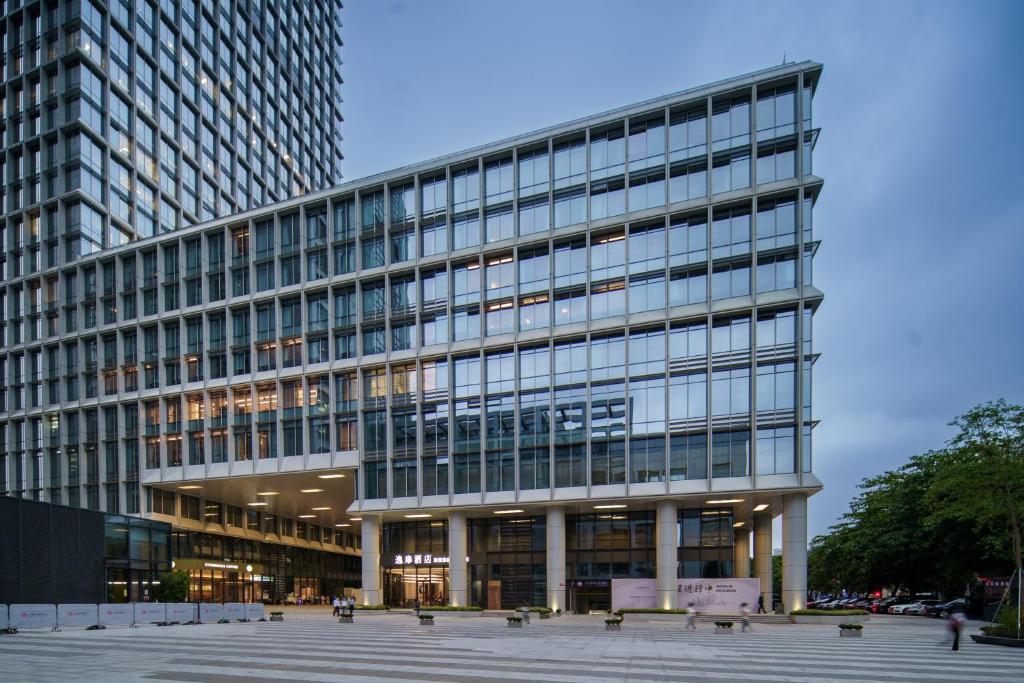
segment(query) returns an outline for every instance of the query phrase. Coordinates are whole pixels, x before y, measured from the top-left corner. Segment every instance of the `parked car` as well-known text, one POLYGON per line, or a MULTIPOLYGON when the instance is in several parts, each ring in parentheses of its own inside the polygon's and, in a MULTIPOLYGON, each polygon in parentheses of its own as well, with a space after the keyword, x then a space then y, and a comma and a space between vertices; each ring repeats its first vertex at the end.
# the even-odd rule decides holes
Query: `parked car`
POLYGON ((953 612, 966 610, 968 601, 964 598, 957 598, 947 602, 942 602, 928 607, 925 613, 927 616, 948 619, 953 612))
POLYGON ((903 613, 906 614, 918 616, 925 615, 928 608, 941 603, 941 600, 931 599, 926 599, 918 601, 905 609, 903 613))
POLYGON ((908 600, 890 606, 888 610, 890 614, 904 614, 906 610, 918 603, 916 601, 912 601, 908 599, 908 600))

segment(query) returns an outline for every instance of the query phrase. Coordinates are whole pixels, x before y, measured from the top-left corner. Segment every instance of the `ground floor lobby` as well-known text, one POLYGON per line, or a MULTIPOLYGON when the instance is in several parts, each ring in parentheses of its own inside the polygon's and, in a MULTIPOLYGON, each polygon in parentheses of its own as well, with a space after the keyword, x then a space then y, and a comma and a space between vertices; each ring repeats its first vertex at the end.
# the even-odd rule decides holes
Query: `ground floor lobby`
POLYGON ((776 513, 783 516, 783 595, 772 594, 772 511, 766 504, 756 511, 742 499, 710 499, 699 504, 668 500, 647 506, 610 503, 580 507, 550 506, 529 510, 460 510, 400 516, 362 514, 363 553, 360 603, 402 608, 446 605, 479 607, 489 610, 513 609, 527 604, 582 614, 625 606, 669 608, 710 605, 719 599, 746 600, 754 610, 760 595, 769 611, 781 600, 788 610, 802 606, 806 592, 806 493, 780 495, 776 513))

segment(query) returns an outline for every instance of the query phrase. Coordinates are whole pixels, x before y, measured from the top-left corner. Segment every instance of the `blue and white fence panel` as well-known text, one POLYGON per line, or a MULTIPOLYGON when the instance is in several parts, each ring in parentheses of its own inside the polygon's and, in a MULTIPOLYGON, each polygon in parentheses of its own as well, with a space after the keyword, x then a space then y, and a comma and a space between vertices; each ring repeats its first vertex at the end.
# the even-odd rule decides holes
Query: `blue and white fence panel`
POLYGON ((10 604, 9 609, 9 626, 18 629, 51 629, 57 626, 57 606, 53 604, 10 604))
POLYGON ((225 605, 218 603, 200 603, 199 608, 199 621, 206 623, 216 623, 219 619, 226 618, 226 612, 225 605))
POLYGON ((57 607, 57 626, 61 628, 68 627, 83 627, 98 625, 98 604, 59 604, 57 607))
POLYGON ((245 618, 251 621, 256 621, 265 618, 264 605, 261 603, 246 603, 244 606, 244 610, 245 618))
POLYGON ((167 605, 163 603, 132 603, 133 615, 133 621, 137 624, 152 624, 167 621, 166 609, 167 605))
POLYGON ((232 621, 241 621, 246 618, 245 611, 245 605, 241 603, 226 603, 223 605, 224 609, 224 617, 232 621))
POLYGON ((7 605, 0 604, 0 629, 4 629, 8 628, 8 609, 7 605))
POLYGON ((134 611, 132 603, 107 603, 98 605, 99 620, 98 623, 104 626, 126 626, 134 623, 134 611))
POLYGON ((198 617, 197 612, 197 605, 194 603, 166 603, 166 621, 171 622, 178 622, 182 623, 196 621, 198 617))

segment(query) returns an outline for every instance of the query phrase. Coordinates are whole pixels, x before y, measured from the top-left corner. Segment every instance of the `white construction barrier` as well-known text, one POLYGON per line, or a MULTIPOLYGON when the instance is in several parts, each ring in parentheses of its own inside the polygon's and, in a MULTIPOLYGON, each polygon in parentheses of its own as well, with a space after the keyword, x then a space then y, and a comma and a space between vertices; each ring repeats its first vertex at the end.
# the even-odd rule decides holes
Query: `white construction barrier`
POLYGON ((200 603, 199 608, 199 620, 204 623, 214 623, 223 618, 227 618, 226 613, 225 605, 218 603, 200 603))
POLYGON ((6 629, 8 626, 8 609, 7 605, 0 604, 0 629, 6 629))
POLYGON ((195 603, 166 603, 166 621, 171 622, 176 622, 185 623, 197 620, 196 609, 195 603))
POLYGON ((133 615, 133 621, 137 624, 151 624, 161 622, 167 621, 166 610, 166 604, 162 603, 132 603, 133 615))
POLYGON ((98 604, 59 604, 57 607, 57 625, 62 628, 64 627, 83 626, 92 626, 98 623, 98 604))
POLYGON ((9 608, 9 627, 23 629, 44 629, 55 628, 57 624, 57 615, 56 604, 11 604, 9 608))
POLYGON ((98 624, 105 626, 124 626, 131 625, 134 620, 134 612, 132 604, 128 603, 105 603, 98 606, 99 619, 98 624))
POLYGON ((245 612, 245 605, 241 603, 226 603, 223 605, 224 609, 224 617, 232 621, 237 621, 246 619, 245 612))
POLYGON ((264 605, 261 603, 247 603, 244 607, 245 618, 251 621, 257 621, 264 618, 264 605))

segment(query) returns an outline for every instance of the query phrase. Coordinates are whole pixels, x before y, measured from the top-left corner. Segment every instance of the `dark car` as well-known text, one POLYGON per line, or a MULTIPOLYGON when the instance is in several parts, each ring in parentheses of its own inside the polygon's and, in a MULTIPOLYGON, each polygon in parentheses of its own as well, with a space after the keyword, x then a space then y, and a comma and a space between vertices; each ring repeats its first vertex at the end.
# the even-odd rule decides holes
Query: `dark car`
POLYGON ((967 600, 964 598, 957 598, 947 602, 929 606, 924 614, 930 617, 934 617, 946 619, 953 613, 957 611, 964 611, 967 607, 967 600))

